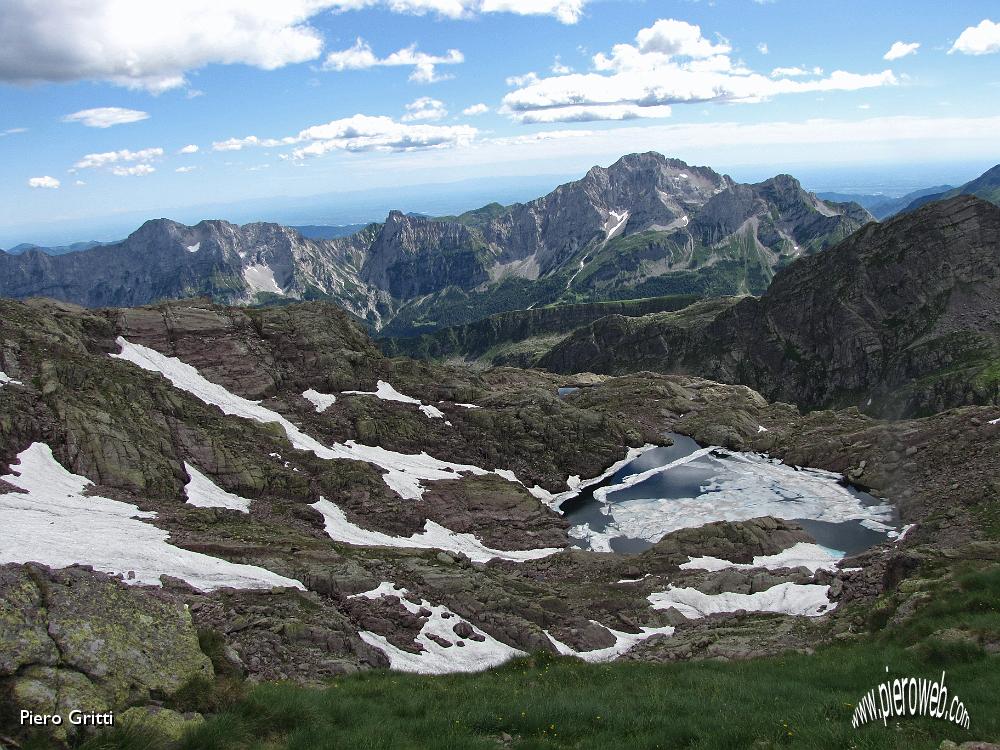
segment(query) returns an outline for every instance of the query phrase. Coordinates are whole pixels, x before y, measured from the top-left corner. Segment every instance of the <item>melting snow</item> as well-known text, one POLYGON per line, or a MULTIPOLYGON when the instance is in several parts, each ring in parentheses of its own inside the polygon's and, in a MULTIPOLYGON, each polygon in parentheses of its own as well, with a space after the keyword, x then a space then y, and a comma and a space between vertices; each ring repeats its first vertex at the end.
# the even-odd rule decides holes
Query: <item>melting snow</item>
POLYGON ((709 556, 693 558, 679 566, 682 569, 695 569, 711 571, 717 571, 730 568, 740 569, 765 568, 769 570, 788 568, 806 567, 813 573, 820 569, 831 571, 837 570, 836 564, 844 557, 844 552, 827 548, 813 543, 799 542, 791 547, 774 555, 754 557, 752 563, 736 563, 726 560, 709 556))
POLYGON ((595 621, 590 621, 604 628, 615 637, 616 643, 609 647, 589 651, 579 652, 560 641, 550 634, 548 630, 543 631, 558 652, 563 655, 575 656, 587 662, 593 663, 610 661, 625 653, 638 643, 656 635, 672 635, 675 629, 671 626, 653 628, 641 627, 641 632, 637 634, 623 632, 601 625, 595 621))
POLYGON ((761 425, 759 425, 757 430, 758 434, 764 433, 768 432, 768 429, 761 425))
POLYGON ((274 276, 273 271, 267 264, 254 264, 245 268, 243 272, 243 276, 246 282, 254 292, 267 292, 280 295, 284 295, 284 290, 276 283, 274 276))
POLYGON ((560 552, 559 548, 548 548, 520 551, 502 551, 487 547, 472 534, 454 532, 429 519, 425 523, 424 530, 409 537, 400 537, 365 529, 349 521, 340 507, 321 497, 318 502, 311 506, 323 515, 327 534, 335 541, 362 546, 374 546, 407 548, 436 549, 466 554, 473 562, 485 562, 497 558, 518 562, 545 557, 560 552))
POLYGON ((890 538, 894 538, 896 543, 902 542, 912 529, 916 527, 916 524, 906 524, 899 532, 891 531, 887 534, 890 538))
POLYGON ((989 424, 992 425, 1000 424, 1000 418, 999 418, 997 419, 996 419, 989 421, 989 424))
POLYGON ((529 489, 529 492, 549 507, 558 512, 561 504, 578 495, 585 489, 601 482, 614 474, 626 465, 644 453, 657 447, 651 443, 638 448, 629 448, 625 457, 611 466, 601 474, 586 480, 581 480, 579 476, 570 476, 567 481, 568 490, 557 494, 552 493, 538 486, 529 489))
POLYGON ((621 579, 616 583, 621 584, 628 584, 637 583, 642 581, 651 576, 652 574, 648 573, 639 578, 633 579, 621 579))
POLYGON ((6 375, 3 371, 0 371, 0 387, 6 384, 17 385, 23 385, 20 381, 12 379, 6 375))
POLYGON ((455 625, 466 621, 450 612, 446 607, 432 604, 424 599, 419 605, 405 599, 406 588, 397 588, 393 583, 383 582, 376 589, 356 595, 352 598, 376 599, 388 596, 397 596, 409 613, 417 614, 422 607, 432 612, 414 640, 424 649, 419 653, 412 653, 399 648, 389 642, 384 636, 368 631, 359 632, 360 638, 370 645, 384 652, 389 659, 391 668, 395 670, 425 674, 437 674, 481 671, 501 664, 515 657, 524 656, 524 652, 504 644, 486 633, 470 625, 478 640, 460 638, 454 631, 455 625), (430 638, 431 634, 453 644, 444 646, 430 638))
POLYGON ((0 561, 17 563, 38 562, 57 568, 78 564, 90 565, 101 572, 135 576, 127 579, 127 583, 160 585, 160 576, 166 574, 182 579, 198 589, 208 591, 223 587, 248 588, 293 587, 304 589, 301 583, 256 566, 232 563, 221 559, 179 548, 167 543, 168 533, 139 519, 154 518, 157 514, 140 510, 134 505, 98 496, 82 494, 92 483, 84 477, 70 473, 55 460, 49 447, 41 443, 35 443, 18 455, 19 462, 3 480, 25 492, 0 494, 0 561))
POLYGON ((191 253, 197 253, 200 249, 200 242, 196 242, 195 244, 186 246, 187 251, 191 253))
POLYGON ((837 606, 828 599, 829 586, 813 584, 796 584, 788 582, 776 585, 764 591, 751 594, 727 592, 711 595, 692 588, 669 587, 666 591, 651 594, 647 597, 654 609, 674 608, 688 619, 697 619, 711 614, 733 612, 741 610, 761 612, 769 612, 816 617, 831 611, 837 606))
POLYGON ((392 385, 385 381, 379 380, 377 383, 377 390, 373 392, 359 391, 354 390, 350 391, 345 391, 343 395, 365 395, 374 396, 381 400, 418 405, 419 410, 429 418, 436 418, 443 419, 445 414, 439 409, 430 405, 423 405, 421 400, 402 394, 395 389, 392 385))
POLYGON ((327 410, 328 408, 336 403, 336 395, 326 394, 318 392, 313 389, 309 389, 303 392, 302 396, 314 405, 316 412, 321 413, 327 410))
POLYGON ((249 513, 250 500, 228 492, 219 487, 189 463, 185 462, 184 466, 190 480, 185 489, 188 503, 195 506, 232 509, 245 513, 249 513))
POLYGON ((626 210, 621 212, 609 211, 609 217, 605 223, 604 229, 609 240, 625 225, 629 217, 629 211, 626 210))
POLYGON ((162 374, 176 387, 192 394, 204 402, 218 407, 226 414, 245 418, 264 423, 276 422, 281 425, 294 448, 310 451, 322 459, 345 459, 367 462, 378 466, 388 472, 383 475, 384 482, 402 497, 408 499, 419 499, 422 495, 421 480, 459 479, 465 473, 482 476, 491 473, 478 467, 441 461, 426 454, 401 454, 378 447, 359 444, 353 441, 325 446, 304 432, 280 414, 263 406, 257 401, 251 401, 230 392, 222 386, 207 380, 193 367, 174 357, 168 357, 151 348, 134 344, 120 337, 116 340, 123 351, 109 356, 128 361, 146 370, 162 374))

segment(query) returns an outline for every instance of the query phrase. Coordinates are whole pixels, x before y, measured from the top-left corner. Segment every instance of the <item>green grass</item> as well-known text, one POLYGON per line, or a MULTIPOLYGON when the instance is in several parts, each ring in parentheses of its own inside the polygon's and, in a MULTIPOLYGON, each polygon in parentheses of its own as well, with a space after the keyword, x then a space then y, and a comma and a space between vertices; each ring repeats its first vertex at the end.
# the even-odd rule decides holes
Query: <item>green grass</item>
MULTIPOLYGON (((477 675, 419 676, 375 670, 338 679, 323 689, 271 683, 252 687, 183 738, 172 750, 331 750, 335 748, 440 750, 510 747, 527 749, 686 748, 692 750, 760 748, 863 748, 867 750, 937 748, 943 739, 957 741, 1000 739, 1000 657, 988 655, 980 644, 1000 642, 1000 564, 925 571, 930 602, 905 624, 876 631, 867 640, 821 647, 813 655, 795 654, 743 662, 627 663, 588 665, 573 659, 538 654, 477 675), (906 719, 851 728, 854 703, 886 677, 886 665, 891 677, 938 677, 944 669, 950 695, 958 695, 971 715, 970 731, 935 719, 906 719), (970 639, 959 642, 941 635, 947 629, 962 631, 970 639)), ((110 732, 84 750, 124 750, 135 746, 135 733, 120 727, 121 743, 110 732)), ((891 614, 900 595, 887 595, 885 611, 891 614)))

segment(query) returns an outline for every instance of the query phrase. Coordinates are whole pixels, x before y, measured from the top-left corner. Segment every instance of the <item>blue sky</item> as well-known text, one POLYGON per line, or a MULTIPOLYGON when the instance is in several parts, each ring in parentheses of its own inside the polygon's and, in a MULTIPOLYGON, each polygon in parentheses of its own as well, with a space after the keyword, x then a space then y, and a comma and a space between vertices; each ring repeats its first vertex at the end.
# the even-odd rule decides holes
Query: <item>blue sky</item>
POLYGON ((868 171, 919 163, 929 178, 955 179, 1000 161, 1000 14, 994 2, 900 3, 719 0, 714 2, 614 0, 222 0, 216 2, 103 0, 0 0, 0 247, 24 240, 89 239, 88 232, 120 233, 140 216, 190 216, 242 202, 250 214, 322 193, 349 206, 352 195, 382 190, 389 204, 409 186, 439 183, 459 201, 467 181, 578 173, 631 151, 651 149, 735 174, 807 173, 827 166, 868 171))

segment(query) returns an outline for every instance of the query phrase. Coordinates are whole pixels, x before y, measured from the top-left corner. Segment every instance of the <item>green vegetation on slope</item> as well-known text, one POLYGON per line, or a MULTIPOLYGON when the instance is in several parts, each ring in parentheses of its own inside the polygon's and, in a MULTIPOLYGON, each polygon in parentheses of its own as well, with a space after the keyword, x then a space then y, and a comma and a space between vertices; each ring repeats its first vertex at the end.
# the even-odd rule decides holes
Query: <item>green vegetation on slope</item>
MULTIPOLYGON (((988 655, 981 644, 996 645, 1000 636, 1000 564, 950 571, 930 566, 900 588, 926 589, 925 606, 902 624, 878 630, 892 618, 899 595, 892 594, 859 612, 877 632, 864 641, 824 647, 814 652, 737 663, 699 662, 660 664, 628 662, 591 666, 570 658, 535 655, 480 674, 431 677, 374 671, 344 677, 321 689, 269 683, 252 688, 173 745, 178 750, 313 750, 353 748, 708 748, 937 748, 942 740, 1000 739, 1000 717, 995 699, 1000 686, 1000 656, 988 655), (937 679, 944 670, 949 693, 963 701, 972 720, 969 731, 942 720, 904 718, 852 728, 851 721, 856 701, 886 678, 885 667, 890 667, 889 679, 909 676, 937 679)), ((85 745, 85 750, 169 747, 141 729, 122 727, 85 745)))

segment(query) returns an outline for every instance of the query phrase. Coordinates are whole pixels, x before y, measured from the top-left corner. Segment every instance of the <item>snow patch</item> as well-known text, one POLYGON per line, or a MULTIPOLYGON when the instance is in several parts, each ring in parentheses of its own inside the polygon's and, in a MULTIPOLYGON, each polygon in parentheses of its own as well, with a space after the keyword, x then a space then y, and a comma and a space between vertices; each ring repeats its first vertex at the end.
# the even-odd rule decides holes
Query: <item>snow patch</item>
POLYGON ((916 524, 912 523, 906 525, 899 531, 890 531, 888 534, 889 537, 894 539, 896 543, 903 541, 912 529, 916 527, 916 524))
POLYGON ((568 478, 567 482, 568 490, 561 493, 552 493, 536 485, 528 491, 553 510, 559 512, 560 505, 566 501, 578 495, 587 488, 603 481, 614 474, 626 465, 648 451, 658 447, 652 444, 647 444, 637 448, 629 448, 624 458, 613 464, 600 475, 584 480, 575 475, 568 478))
POLYGON ((160 575, 176 577, 205 592, 224 587, 264 589, 275 587, 305 588, 301 583, 256 566, 232 563, 215 557, 182 549, 167 543, 168 533, 139 519, 155 519, 156 513, 141 510, 134 505, 94 495, 83 495, 92 482, 68 471, 55 460, 49 447, 42 443, 35 443, 18 455, 19 462, 3 480, 25 492, 0 494, 0 562, 23 563, 36 561, 57 569, 76 564, 89 565, 99 571, 126 576, 126 582, 132 584, 161 585, 160 575))
POLYGON ((615 236, 622 228, 628 220, 630 212, 627 210, 621 212, 613 211, 609 211, 609 217, 605 223, 604 228, 606 235, 609 240, 615 236))
POLYGON ((325 412, 328 408, 336 403, 336 396, 331 394, 324 394, 310 388, 302 393, 303 398, 309 401, 314 405, 316 412, 321 413, 325 412))
POLYGON ((193 367, 174 357, 168 357, 151 348, 129 342, 120 336, 117 340, 122 353, 109 356, 131 362, 143 369, 163 375, 177 388, 187 391, 207 404, 216 406, 226 414, 265 423, 278 423, 284 430, 289 440, 295 448, 312 452, 322 460, 343 459, 360 461, 376 465, 388 472, 382 476, 386 484, 405 499, 419 499, 422 495, 421 481, 460 479, 463 474, 482 476, 491 473, 476 466, 452 463, 436 459, 423 452, 419 454, 402 454, 378 447, 359 444, 353 441, 326 446, 302 431, 282 415, 261 405, 260 401, 251 401, 230 392, 222 386, 207 380, 193 367))
POLYGON ((1000 424, 1000 418, 996 419, 995 419, 988 422, 990 425, 995 425, 1000 424))
POLYGON ((648 573, 639 578, 633 579, 621 579, 616 582, 619 584, 628 584, 637 583, 649 578, 652 574, 648 573))
POLYGON ((284 296, 284 291, 277 283, 274 277, 273 270, 266 264, 254 264, 245 268, 243 272, 243 277, 250 288, 256 293, 266 292, 284 296))
POLYGON ((365 529, 349 521, 343 511, 333 503, 321 497, 319 501, 311 506, 323 515, 326 533, 335 541, 362 546, 433 549, 465 554, 474 562, 486 562, 496 558, 518 562, 545 557, 559 552, 560 548, 548 548, 519 551, 502 551, 487 547, 472 534, 454 532, 429 519, 425 523, 424 530, 409 537, 400 537, 365 529))
POLYGON ((380 400, 417 405, 420 411, 430 418, 444 419, 444 413, 439 409, 431 405, 424 405, 421 400, 405 395, 396 390, 392 385, 385 381, 378 380, 376 391, 372 392, 351 390, 353 391, 343 391, 344 395, 363 395, 374 396, 380 400))
POLYGON ((382 651, 389 658, 391 669, 422 674, 438 674, 481 671, 501 664, 515 657, 524 656, 524 652, 507 645, 469 624, 478 640, 459 638, 454 631, 455 625, 466 621, 450 612, 446 607, 432 604, 424 599, 418 605, 406 599, 407 590, 384 581, 375 589, 355 595, 351 598, 377 599, 388 596, 396 596, 407 611, 416 615, 422 607, 432 612, 414 640, 424 649, 419 653, 411 653, 391 644, 384 636, 368 631, 359 631, 359 637, 370 645, 382 651), (446 647, 432 639, 431 634, 453 644, 446 647))
POLYGON ((648 627, 640 627, 641 632, 636 634, 618 631, 591 620, 594 624, 604 628, 615 637, 615 644, 609 647, 589 651, 579 652, 555 638, 548 630, 543 631, 549 640, 560 654, 577 657, 587 662, 594 663, 611 661, 625 653, 638 643, 656 635, 672 635, 676 628, 669 626, 652 628, 648 627))
POLYGON ((650 594, 647 598, 654 609, 673 608, 688 619, 698 619, 712 614, 742 611, 768 612, 815 617, 825 614, 836 608, 836 603, 829 602, 828 595, 829 585, 797 584, 789 582, 776 585, 764 591, 751 594, 724 592, 717 594, 706 594, 694 588, 669 587, 666 591, 650 594))
POLYGON ((191 253, 197 253, 200 249, 200 242, 197 242, 192 245, 186 246, 186 250, 191 253))
POLYGON ((760 434, 768 432, 769 430, 765 427, 761 425, 758 425, 758 428, 757 433, 760 434))
POLYGON ((250 500, 228 492, 219 487, 189 463, 185 462, 184 466, 189 478, 189 482, 185 487, 185 493, 189 504, 199 507, 224 508, 249 513, 250 500))
POLYGON ((0 371, 0 387, 7 384, 16 385, 23 385, 20 381, 12 379, 8 376, 2 371, 0 371))
POLYGON ((844 552, 827 548, 813 543, 800 542, 777 554, 764 556, 754 556, 752 563, 736 563, 726 560, 709 556, 692 558, 679 566, 681 569, 715 571, 726 569, 742 569, 765 568, 769 570, 804 567, 814 573, 818 570, 836 571, 837 564, 844 556, 844 552))

